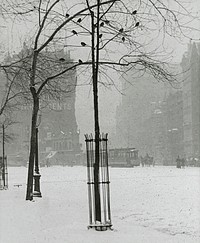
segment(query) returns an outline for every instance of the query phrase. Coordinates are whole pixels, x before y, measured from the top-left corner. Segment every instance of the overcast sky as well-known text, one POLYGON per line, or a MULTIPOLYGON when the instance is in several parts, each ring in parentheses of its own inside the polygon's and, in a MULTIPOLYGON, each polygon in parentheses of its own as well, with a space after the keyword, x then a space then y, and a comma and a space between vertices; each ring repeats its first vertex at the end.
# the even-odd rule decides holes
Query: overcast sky
MULTIPOLYGON (((1 33, 0 40, 1 50, 1 54, 7 50, 11 53, 19 51, 25 39, 33 33, 33 29, 30 23, 17 23, 1 22, 0 27, 1 33)), ((77 87, 77 95, 76 110, 78 126, 81 131, 81 135, 83 138, 83 134, 93 132, 93 128, 92 97, 92 91, 91 87, 77 87)), ((106 89, 104 88, 100 90, 100 122, 102 126, 102 131, 107 133, 106 129, 110 130, 115 124, 115 113, 116 107, 119 103, 121 96, 119 92, 115 89, 106 89)), ((181 42, 176 40, 173 38, 166 37, 165 42, 165 46, 168 51, 173 51, 171 55, 173 58, 173 62, 180 62, 183 54, 186 50, 189 40, 183 38, 181 42)), ((200 0, 191 0, 189 5, 193 10, 193 14, 200 16, 200 0)), ((80 56, 84 58, 85 53, 80 51, 73 48, 71 51, 72 58, 76 59, 80 56)), ((199 19, 198 19, 189 24, 195 28, 200 29, 200 23, 199 19)), ((113 71, 112 77, 117 81, 117 85, 119 85, 118 77, 113 71)), ((199 33, 192 36, 200 39, 200 35, 199 33)), ((80 81, 86 77, 83 76, 79 76, 80 81)), ((185 22, 187 22, 187 16, 185 16, 185 22)), ((184 0, 185 3, 190 1, 188 0, 184 0)), ((196 32, 194 30, 191 36, 196 32)), ((156 41, 160 41, 159 39, 156 41)))

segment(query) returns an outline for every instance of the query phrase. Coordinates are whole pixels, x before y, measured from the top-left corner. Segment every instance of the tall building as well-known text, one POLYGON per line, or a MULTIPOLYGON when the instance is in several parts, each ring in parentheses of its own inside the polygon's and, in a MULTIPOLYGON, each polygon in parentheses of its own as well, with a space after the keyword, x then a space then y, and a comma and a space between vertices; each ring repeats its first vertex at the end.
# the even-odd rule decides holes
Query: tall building
MULTIPOLYGON (((151 77, 145 75, 139 78, 134 79, 130 71, 126 73, 126 81, 123 82, 123 88, 124 94, 117 110, 117 125, 118 147, 135 147, 140 150, 140 154, 150 153, 155 158, 157 164, 175 165, 177 156, 188 158, 192 157, 199 158, 200 154, 200 43, 189 43, 187 52, 184 54, 181 65, 182 71, 182 78, 180 74, 182 82, 178 82, 175 89, 160 84, 151 77)), ((176 69, 180 71, 180 65, 175 65, 176 69)))
POLYGON ((179 155, 181 158, 185 156, 184 154, 183 137, 183 98, 182 91, 181 89, 179 90, 171 90, 171 91, 167 96, 163 105, 164 118, 165 122, 166 140, 165 149, 166 147, 166 152, 164 162, 165 165, 171 165, 176 164, 176 159, 179 155))
MULTIPOLYGON (((179 155, 184 157, 183 144, 183 108, 182 93, 180 85, 176 82, 176 89, 174 89, 169 85, 167 83, 159 82, 152 77, 146 74, 138 78, 133 78, 129 70, 126 81, 123 81, 123 88, 124 94, 120 105, 117 110, 117 125, 118 147, 135 147, 139 150, 139 154, 143 156, 147 153, 152 156, 153 156, 156 164, 160 164, 171 165, 176 163, 176 157, 179 155)), ((173 72, 179 70, 181 66, 174 64, 173 72)))
POLYGON ((155 128, 154 124, 152 121, 153 118, 157 123, 160 119, 160 114, 157 109, 157 104, 161 103, 165 94, 165 83, 160 83, 151 76, 147 74, 145 74, 140 77, 134 77, 132 71, 127 71, 126 76, 124 80, 122 80, 122 90, 123 94, 121 102, 117 109, 116 120, 116 135, 118 139, 118 147, 134 147, 138 149, 140 154, 145 155, 147 152, 153 156, 155 152, 155 147, 153 143, 152 137, 154 136, 153 127, 155 128))
POLYGON ((184 75, 183 92, 183 119, 184 125, 183 123, 184 133, 184 150, 187 157, 200 157, 200 43, 189 43, 187 52, 184 55, 182 59, 182 63, 181 63, 184 75))

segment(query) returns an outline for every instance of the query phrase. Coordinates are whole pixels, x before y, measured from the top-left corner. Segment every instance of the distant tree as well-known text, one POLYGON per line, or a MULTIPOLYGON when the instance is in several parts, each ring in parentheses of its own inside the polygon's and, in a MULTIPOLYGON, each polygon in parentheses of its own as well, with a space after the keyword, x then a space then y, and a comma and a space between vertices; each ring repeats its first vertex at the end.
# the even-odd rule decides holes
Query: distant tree
POLYGON ((13 140, 16 136, 11 132, 10 127, 17 123, 14 117, 14 113, 18 110, 22 102, 22 96, 23 98, 26 96, 24 92, 22 90, 16 89, 17 80, 18 72, 17 73, 15 69, 14 71, 8 73, 7 69, 4 65, 0 71, 0 77, 1 81, 0 86, 0 128, 0 136, 2 136, 2 129, 3 125, 6 132, 5 135, 5 142, 9 142, 13 140))
MULTIPOLYGON (((46 0, 31 1, 19 0, 17 1, 7 0, 8 6, 1 11, 4 18, 14 16, 16 21, 23 22, 26 18, 26 22, 30 21, 30 26, 33 26, 32 21, 36 19, 35 31, 31 42, 30 55, 31 61, 28 66, 27 78, 33 104, 33 108, 31 128, 31 141, 29 161, 27 191, 26 200, 32 200, 33 175, 34 160, 35 132, 39 107, 40 95, 48 85, 56 84, 59 78, 72 70, 79 70, 79 67, 91 71, 94 99, 95 140, 99 137, 100 129, 99 123, 98 100, 98 84, 115 83, 108 73, 110 69, 123 73, 126 66, 126 70, 132 69, 137 73, 149 72, 160 81, 175 82, 176 78, 167 70, 166 65, 170 60, 168 55, 164 55, 165 48, 164 43, 166 35, 178 38, 189 36, 190 28, 184 22, 183 17, 188 16, 193 19, 188 8, 182 4, 175 0, 168 1, 164 3, 160 0, 142 0, 138 1, 106 0, 95 0, 91 1, 85 0, 70 3, 70 1, 60 0, 46 0), (54 56, 51 60, 45 55, 45 51, 48 49, 55 53, 55 46, 63 48, 65 45, 70 46, 87 50, 87 58, 80 56, 74 61, 70 62, 63 56, 54 56), (45 70, 41 70, 41 63, 48 64, 51 69, 56 71, 41 78, 45 70), (67 35, 63 34, 67 31, 67 35)), ((98 178, 98 142, 96 148, 96 175, 98 178)))
MULTIPOLYGON (((10 111, 11 109, 15 111, 25 105, 33 105, 32 134, 32 140, 34 139, 37 122, 37 117, 36 113, 48 104, 49 100, 58 100, 65 99, 69 94, 75 90, 73 77, 77 75, 75 74, 76 70, 72 60, 63 50, 55 49, 52 51, 47 49, 37 57, 37 67, 34 80, 34 85, 30 87, 30 83, 28 81, 30 78, 30 70, 32 59, 32 49, 28 49, 25 43, 23 49, 17 54, 10 58, 10 64, 8 60, 1 67, 4 72, 7 79, 7 85, 9 82, 8 90, 5 91, 6 96, 3 100, 2 111, 6 109, 10 111), (36 123, 33 122, 36 118, 36 123)), ((30 201, 32 197, 33 173, 36 141, 34 140, 31 144, 30 158, 34 159, 32 164, 29 161, 28 180, 30 187, 27 188, 28 194, 30 189, 30 201)))
POLYGON ((15 139, 15 134, 9 131, 10 126, 11 126, 15 123, 9 116, 5 116, 3 119, 1 116, 0 123, 0 143, 2 143, 3 138, 3 125, 4 127, 5 134, 4 135, 5 136, 4 138, 6 143, 9 143, 15 139))

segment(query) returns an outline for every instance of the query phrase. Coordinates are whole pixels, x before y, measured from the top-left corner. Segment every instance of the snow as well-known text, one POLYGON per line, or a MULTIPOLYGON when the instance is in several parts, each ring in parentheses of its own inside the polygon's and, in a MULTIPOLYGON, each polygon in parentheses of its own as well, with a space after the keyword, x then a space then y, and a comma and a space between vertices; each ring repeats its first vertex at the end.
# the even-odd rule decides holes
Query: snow
POLYGON ((123 243, 190 243, 200 242, 200 168, 188 167, 184 169, 178 169, 175 167, 166 167, 162 166, 152 167, 120 168, 110 168, 111 192, 111 206, 113 229, 102 232, 96 231, 92 229, 87 229, 88 224, 87 177, 87 168, 79 166, 75 167, 62 167, 41 168, 41 186, 42 198, 34 198, 34 201, 25 201, 27 168, 23 167, 12 167, 8 168, 9 178, 9 189, 0 191, 0 242, 5 243, 98 243, 123 243))

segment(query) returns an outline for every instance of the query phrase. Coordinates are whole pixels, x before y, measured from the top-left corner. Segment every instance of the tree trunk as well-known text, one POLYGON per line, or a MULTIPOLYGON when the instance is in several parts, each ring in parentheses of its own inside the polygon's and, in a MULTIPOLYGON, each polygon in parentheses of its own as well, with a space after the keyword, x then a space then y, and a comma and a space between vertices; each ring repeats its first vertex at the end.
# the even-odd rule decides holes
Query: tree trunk
POLYGON ((95 13, 91 12, 92 28, 92 69, 93 77, 92 75, 93 81, 93 89, 94 109, 94 113, 95 141, 95 154, 94 173, 94 181, 95 201, 95 213, 96 221, 102 222, 101 221, 101 203, 100 199, 99 180, 99 140, 100 130, 99 125, 98 96, 98 72, 97 65, 95 61, 95 29, 94 18, 94 14, 95 13))
POLYGON ((95 208, 96 220, 101 222, 101 205, 100 198, 99 181, 99 147, 100 131, 99 127, 98 110, 98 96, 97 89, 94 89, 94 110, 95 128, 95 155, 94 172, 94 178, 95 196, 95 208))
POLYGON ((27 187, 26 200, 32 200, 33 198, 33 182, 34 164, 35 157, 36 143, 36 128, 37 118, 39 107, 39 99, 37 95, 34 87, 30 87, 33 98, 33 108, 32 115, 31 132, 30 151, 29 156, 28 175, 27 183, 27 187))

